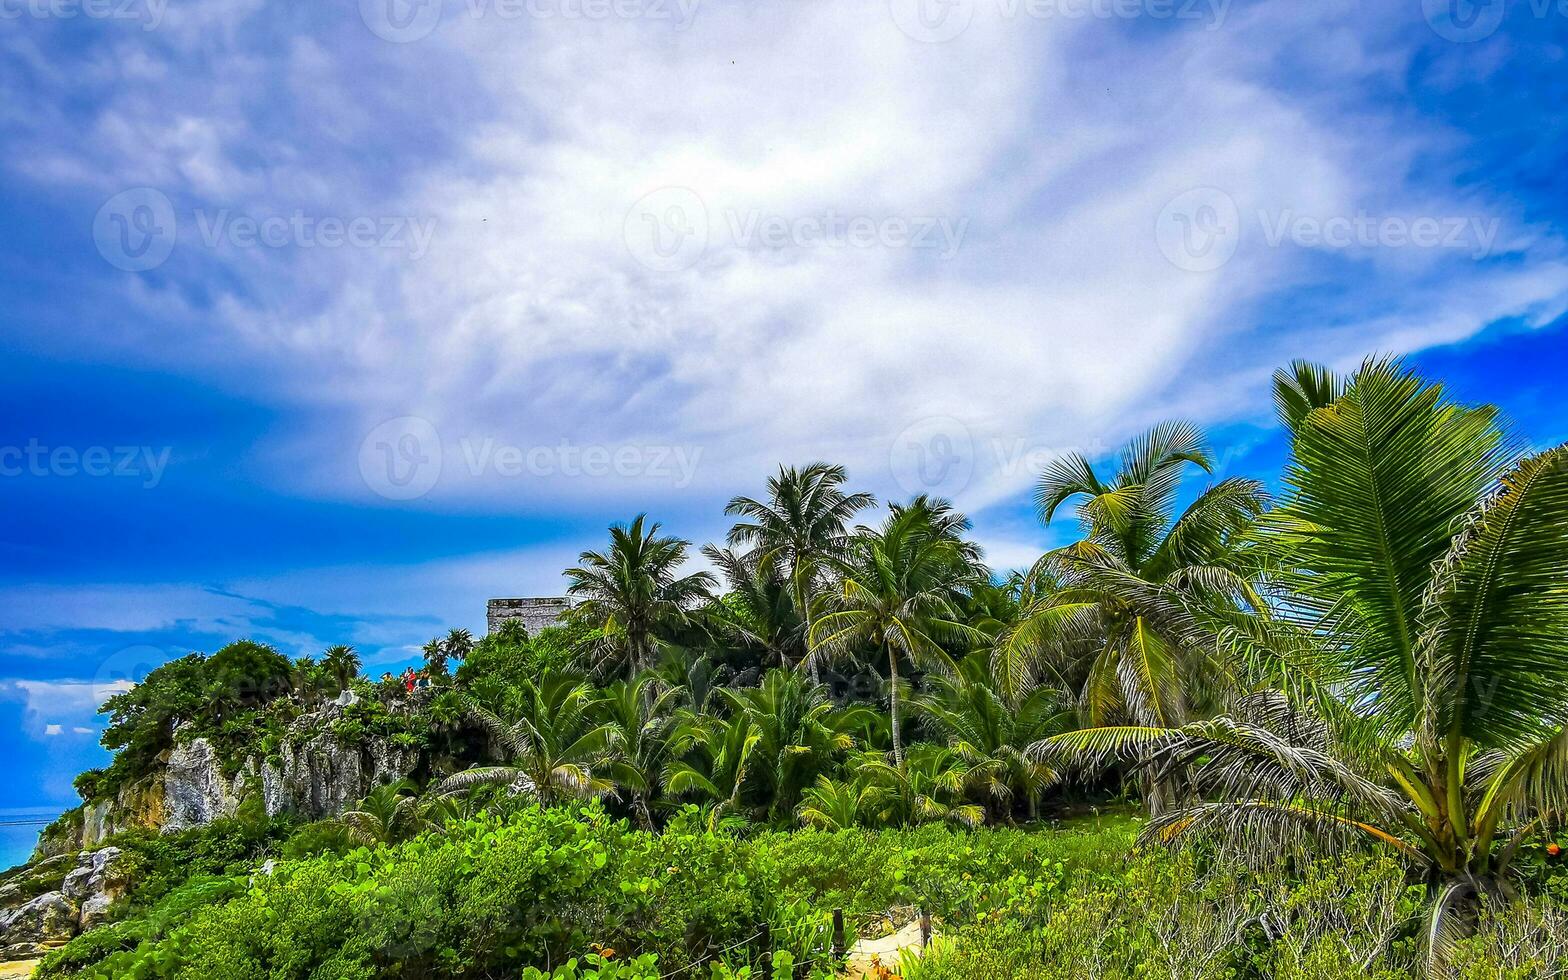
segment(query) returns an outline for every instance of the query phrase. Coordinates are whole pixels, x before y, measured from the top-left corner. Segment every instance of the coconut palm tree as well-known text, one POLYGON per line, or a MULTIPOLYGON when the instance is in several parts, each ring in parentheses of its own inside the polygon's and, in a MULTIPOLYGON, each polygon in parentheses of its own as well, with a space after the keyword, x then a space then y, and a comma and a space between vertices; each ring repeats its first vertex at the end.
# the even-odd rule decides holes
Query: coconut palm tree
POLYGON ((790 640, 792 659, 799 661, 807 653, 811 598, 829 559, 841 554, 848 542, 850 523, 857 513, 876 504, 874 497, 866 493, 845 494, 842 488, 848 477, 844 467, 815 461, 801 468, 783 466, 768 481, 765 501, 739 495, 729 502, 724 513, 745 518, 733 526, 727 538, 731 548, 749 548, 748 559, 757 564, 764 560, 786 580, 799 627, 790 640))
POLYGON ((804 790, 841 753, 853 747, 855 741, 849 731, 862 708, 836 709, 821 686, 812 684, 797 672, 777 668, 765 675, 759 687, 741 690, 723 689, 719 693, 732 714, 748 717, 759 738, 753 773, 768 804, 770 819, 779 820, 793 814, 804 790))
POLYGON ((917 670, 949 674, 957 670, 950 650, 986 642, 984 633, 962 622, 952 600, 970 586, 987 579, 983 569, 967 564, 968 546, 951 536, 946 511, 932 509, 927 500, 909 506, 895 509, 877 531, 864 528, 850 543, 847 555, 833 561, 840 578, 836 592, 824 594, 811 631, 811 659, 822 661, 853 655, 868 649, 888 658, 892 747, 895 765, 902 765, 904 757, 900 724, 900 664, 906 662, 917 670))
POLYGON ((994 657, 997 678, 1008 698, 1021 698, 1048 666, 1073 683, 1085 722, 1096 727, 1124 719, 1151 726, 1177 726, 1215 707, 1230 675, 1216 658, 1216 637, 1243 610, 1261 615, 1267 608, 1251 582, 1253 556, 1242 545, 1243 535, 1267 504, 1261 483, 1230 477, 1208 486, 1178 515, 1174 505, 1183 470, 1190 466, 1209 472, 1212 463, 1200 431, 1175 421, 1155 427, 1126 446, 1115 477, 1104 481, 1080 453, 1060 457, 1042 476, 1035 495, 1042 520, 1049 525, 1059 505, 1077 498, 1084 539, 1043 556, 1031 573, 1033 596, 1015 624, 999 636, 994 657))
POLYGON ((1024 609, 1036 596, 1029 590, 1033 582, 1024 573, 1015 571, 1009 573, 1005 579, 978 583, 963 598, 958 606, 966 622, 990 636, 997 637, 1019 620, 1024 609))
POLYGON ((744 713, 725 720, 704 717, 685 720, 678 729, 676 754, 682 757, 667 767, 665 777, 667 792, 673 796, 694 796, 708 804, 708 826, 715 829, 725 815, 741 808, 743 791, 747 786, 761 737, 744 713))
POLYGON ((475 647, 476 643, 470 631, 463 628, 452 628, 441 642, 441 650, 443 657, 439 673, 443 675, 447 673, 447 661, 454 660, 461 661, 465 660, 475 647))
POLYGON ((616 785, 629 793, 639 821, 645 829, 653 829, 651 803, 662 795, 664 769, 669 764, 674 744, 673 731, 676 724, 675 707, 683 693, 681 689, 663 684, 653 675, 643 675, 631 681, 617 681, 604 690, 603 699, 594 708, 599 720, 613 731, 612 750, 605 770, 616 785))
POLYGON ((1003 816, 1010 818, 1012 801, 1021 797, 1031 818, 1035 817, 1041 792, 1057 778, 1051 768, 1028 753, 1031 746, 1049 736, 1071 728, 1076 715, 1061 693, 1047 687, 1037 687, 1011 705, 998 693, 986 659, 978 654, 965 658, 956 677, 933 677, 930 691, 913 703, 929 729, 939 736, 972 769, 968 786, 1003 808, 1003 816))
POLYGON ((522 678, 518 683, 516 716, 506 720, 470 700, 467 705, 471 720, 485 730, 504 758, 505 764, 473 768, 451 775, 438 786, 441 793, 457 793, 481 784, 526 785, 546 804, 565 799, 586 799, 611 791, 614 785, 597 771, 614 746, 615 728, 598 720, 595 710, 602 698, 578 675, 550 671, 537 678, 522 678))
POLYGON ((467 629, 453 628, 443 637, 436 637, 424 645, 423 650, 426 671, 433 678, 448 676, 449 671, 449 661, 454 660, 462 661, 467 658, 476 645, 473 636, 467 629))
POLYGON ((754 558, 745 557, 730 549, 722 549, 709 545, 701 551, 724 575, 730 590, 708 607, 708 621, 719 635, 741 646, 760 649, 764 663, 786 666, 799 659, 803 620, 786 577, 778 572, 779 557, 773 553, 764 553, 754 558))
POLYGON ((1389 847, 1429 879, 1432 899, 1425 936, 1430 972, 1441 975, 1480 895, 1504 895, 1517 848, 1535 830, 1562 817, 1568 799, 1568 446, 1521 458, 1489 407, 1465 407, 1396 362, 1372 359, 1346 380, 1305 364, 1276 376, 1277 402, 1293 440, 1284 503, 1262 530, 1288 600, 1268 629, 1244 638, 1255 655, 1272 658, 1290 693, 1247 698, 1231 715, 1177 727, 1104 728, 1048 738, 1038 750, 1045 756, 1129 755, 1149 767, 1187 773, 1199 791, 1195 801, 1152 822, 1150 835, 1170 842, 1202 829, 1239 842, 1280 841, 1303 832, 1316 839, 1361 838, 1389 847))
POLYGON ((659 627, 685 620, 692 605, 708 597, 717 580, 707 571, 680 575, 691 542, 675 537, 658 535, 662 525, 647 522, 646 515, 639 514, 629 525, 612 525, 610 548, 604 552, 586 551, 579 556, 579 565, 565 571, 571 583, 567 592, 583 601, 573 609, 572 616, 595 627, 600 652, 606 659, 623 661, 629 678, 653 666, 659 627))
POLYGON ((353 647, 341 644, 328 647, 323 656, 322 664, 333 679, 339 691, 348 689, 361 670, 362 661, 353 647))

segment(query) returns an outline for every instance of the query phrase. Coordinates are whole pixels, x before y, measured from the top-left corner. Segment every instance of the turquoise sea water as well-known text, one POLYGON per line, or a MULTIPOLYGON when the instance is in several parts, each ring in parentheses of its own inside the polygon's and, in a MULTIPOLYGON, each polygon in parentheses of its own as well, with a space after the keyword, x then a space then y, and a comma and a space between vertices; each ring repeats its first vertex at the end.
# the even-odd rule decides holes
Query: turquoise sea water
POLYGON ((39 834, 49 822, 60 814, 59 808, 0 808, 0 869, 6 869, 25 862, 31 855, 39 834))

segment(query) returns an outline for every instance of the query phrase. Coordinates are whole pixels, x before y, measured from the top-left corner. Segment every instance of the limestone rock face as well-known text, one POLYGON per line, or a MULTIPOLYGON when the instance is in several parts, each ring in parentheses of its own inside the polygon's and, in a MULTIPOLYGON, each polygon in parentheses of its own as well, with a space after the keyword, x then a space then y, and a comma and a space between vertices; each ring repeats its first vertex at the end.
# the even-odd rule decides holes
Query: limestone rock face
POLYGON ((73 859, 54 858, 33 866, 33 873, 41 873, 64 861, 69 868, 58 888, 21 902, 22 890, 14 885, 0 893, 0 905, 11 906, 0 912, 0 948, 24 950, 27 956, 39 950, 68 941, 80 931, 92 928, 104 921, 113 903, 123 896, 130 884, 129 859, 119 848, 111 847, 92 852, 84 852, 73 859))
POLYGON ((264 762, 260 775, 263 798, 269 817, 289 811, 317 819, 336 815, 361 799, 377 786, 410 775, 417 763, 416 753, 399 750, 379 739, 373 739, 363 746, 346 746, 324 732, 298 745, 286 745, 281 752, 281 762, 264 762))
POLYGON ((216 753, 208 740, 197 738, 177 746, 169 756, 163 778, 164 816, 160 826, 163 831, 176 831, 209 824, 220 818, 233 816, 238 808, 243 788, 243 774, 231 780, 225 776, 216 753))
POLYGON ((111 836, 117 830, 111 822, 112 801, 102 800, 85 806, 83 813, 83 834, 82 845, 86 847, 94 846, 111 836))
POLYGON ((123 787, 115 798, 99 800, 83 805, 79 822, 63 831, 51 830, 41 837, 33 856, 34 861, 67 855, 74 857, 81 850, 95 848, 112 835, 126 830, 140 828, 155 829, 163 826, 165 821, 164 796, 164 780, 160 777, 123 787))
POLYGON ((31 945, 40 946, 66 942, 78 932, 80 907, 59 891, 40 894, 19 908, 0 914, 0 945, 7 946, 31 945))
POLYGON ((40 841, 35 860, 95 847, 117 832, 137 828, 176 831, 205 825, 236 814, 243 799, 252 790, 259 789, 269 817, 288 811, 314 820, 336 816, 381 784, 409 776, 419 763, 417 752, 399 749, 384 739, 372 737, 359 744, 343 745, 330 732, 331 725, 344 715, 344 705, 330 703, 297 719, 277 756, 264 760, 253 758, 244 761, 233 775, 227 774, 214 746, 205 738, 180 739, 174 749, 166 754, 159 770, 142 782, 122 788, 113 800, 98 800, 84 806, 77 826, 40 841))
POLYGON ((80 928, 84 931, 102 923, 113 903, 123 896, 130 883, 128 860, 119 848, 110 847, 80 855, 80 865, 66 877, 60 892, 80 905, 80 928))

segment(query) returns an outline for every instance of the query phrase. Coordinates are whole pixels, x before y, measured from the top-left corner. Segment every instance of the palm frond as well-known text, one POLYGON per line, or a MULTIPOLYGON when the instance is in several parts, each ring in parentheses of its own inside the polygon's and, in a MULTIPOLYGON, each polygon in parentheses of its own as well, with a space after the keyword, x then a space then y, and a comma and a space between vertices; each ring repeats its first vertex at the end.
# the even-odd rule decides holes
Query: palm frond
POLYGON ((1435 734, 1455 730, 1481 747, 1506 748, 1547 738, 1568 723, 1568 446, 1525 459, 1501 480, 1497 490, 1479 506, 1438 567, 1421 620, 1419 660, 1426 678, 1428 725, 1435 734))

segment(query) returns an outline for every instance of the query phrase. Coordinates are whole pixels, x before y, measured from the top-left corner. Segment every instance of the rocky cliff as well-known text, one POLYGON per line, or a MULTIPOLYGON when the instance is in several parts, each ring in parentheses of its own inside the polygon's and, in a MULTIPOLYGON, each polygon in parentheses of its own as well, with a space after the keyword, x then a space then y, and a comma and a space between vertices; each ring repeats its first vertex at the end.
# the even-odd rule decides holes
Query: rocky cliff
POLYGON ((68 940, 77 934, 105 920, 113 903, 123 895, 130 882, 123 853, 113 846, 73 856, 59 856, 26 869, 24 873, 0 887, 0 960, 25 959, 68 940))
POLYGON ((335 816, 382 784, 411 775, 418 762, 417 752, 401 749, 372 736, 357 744, 343 744, 330 732, 330 724, 343 710, 336 704, 297 719, 278 754, 267 758, 249 757, 237 766, 225 764, 207 738, 179 738, 154 775, 120 790, 113 799, 96 800, 83 806, 79 818, 60 822, 41 838, 34 861, 96 847, 116 832, 142 828, 170 832, 208 824, 218 819, 235 816, 242 801, 252 793, 259 793, 269 816, 292 812, 312 820, 335 816))

